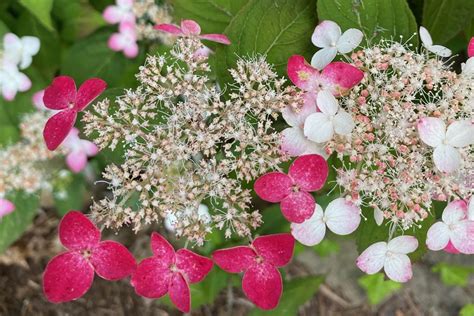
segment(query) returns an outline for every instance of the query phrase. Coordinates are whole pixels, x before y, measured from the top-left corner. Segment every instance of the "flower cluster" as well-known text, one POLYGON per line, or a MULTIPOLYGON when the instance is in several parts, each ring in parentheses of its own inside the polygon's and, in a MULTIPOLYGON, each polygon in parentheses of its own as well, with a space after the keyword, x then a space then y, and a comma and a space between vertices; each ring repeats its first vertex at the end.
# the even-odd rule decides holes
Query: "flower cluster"
POLYGON ((280 156, 279 136, 271 126, 284 106, 298 107, 302 100, 292 87, 284 88, 285 79, 279 78, 263 57, 239 60, 236 68, 229 70, 235 82, 224 92, 209 79, 210 68, 205 54, 195 54, 204 48, 197 31, 179 38, 169 54, 149 57, 137 76, 140 83, 139 87, 118 98, 115 105, 106 99, 93 106, 93 111, 86 112, 84 118, 86 135, 92 135, 100 148, 125 146, 124 162, 120 165, 108 165, 103 176, 109 183, 113 196, 97 202, 92 206, 92 217, 108 226, 117 228, 131 223, 137 231, 144 224, 161 221, 171 215, 175 220, 174 230, 177 236, 183 236, 199 244, 203 244, 206 234, 214 227, 224 230, 228 238, 233 232, 240 236, 249 236, 251 228, 257 227, 261 221, 260 214, 251 208, 251 191, 242 188, 242 184, 251 181, 267 170, 277 169, 279 163, 286 158, 280 156), (199 215, 199 206, 203 201, 213 209, 212 222, 199 215))
POLYGON ((40 42, 37 37, 27 36, 20 38, 16 35, 12 33, 6 33, 3 38, 3 48, 0 52, 0 88, 2 96, 5 100, 12 101, 18 92, 23 92, 29 90, 32 84, 29 78, 19 70, 24 70, 30 66, 32 62, 32 57, 37 54, 40 48, 40 42))
POLYGON ((157 32, 153 30, 153 25, 171 22, 171 17, 166 6, 162 5, 157 5, 154 0, 116 0, 116 4, 108 6, 104 11, 103 16, 106 21, 111 24, 119 24, 119 32, 112 35, 109 40, 108 44, 111 49, 115 51, 123 51, 124 55, 129 58, 133 58, 137 56, 139 52, 138 41, 147 40, 154 41, 158 40, 166 44, 170 44, 172 40, 169 35, 157 32))

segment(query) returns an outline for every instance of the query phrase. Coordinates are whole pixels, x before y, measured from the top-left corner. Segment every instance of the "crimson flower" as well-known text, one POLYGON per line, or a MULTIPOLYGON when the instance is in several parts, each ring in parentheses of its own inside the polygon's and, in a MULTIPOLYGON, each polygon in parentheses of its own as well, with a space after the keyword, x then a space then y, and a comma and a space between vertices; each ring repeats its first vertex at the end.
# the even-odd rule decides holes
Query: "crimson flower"
POLYGON ((45 89, 43 100, 46 107, 52 110, 59 110, 59 112, 50 118, 46 124, 43 133, 44 139, 49 150, 55 150, 65 139, 74 125, 77 118, 78 113, 82 111, 96 98, 106 89, 107 85, 103 80, 97 78, 87 79, 76 92, 76 85, 73 79, 67 76, 60 76, 55 78, 50 86, 45 89))
POLYGON ((201 39, 208 40, 226 45, 230 45, 230 41, 225 34, 201 34, 201 29, 198 23, 193 20, 183 20, 180 27, 176 25, 172 24, 160 24, 155 26, 154 29, 169 33, 174 35, 181 36, 196 36, 201 39))
POLYGON ((261 309, 270 310, 277 306, 282 294, 283 287, 281 274, 277 268, 284 266, 289 263, 292 257, 295 241, 292 235, 288 233, 277 234, 257 237, 250 246, 240 246, 224 249, 216 250, 212 256, 216 264, 225 271, 231 273, 237 273, 244 272, 242 283, 242 288, 246 296, 256 305, 261 309))
POLYGON ((118 280, 132 274, 136 266, 135 260, 131 253, 121 244, 112 240, 100 241, 101 234, 98 228, 84 215, 77 211, 70 211, 64 216, 59 225, 59 236, 61 243, 69 250, 54 257, 47 265, 43 277, 43 290, 46 297, 50 302, 57 303, 70 301, 81 297, 88 291, 92 284, 94 276, 94 271, 101 277, 107 280, 118 280))
POLYGON ((168 293, 171 300, 178 309, 185 313, 190 312, 191 298, 189 284, 196 283, 202 281, 210 271, 213 265, 213 261, 186 249, 180 249, 176 252, 171 244, 162 236, 156 232, 151 235, 151 245, 153 256, 145 259, 141 261, 132 277, 131 283, 134 287, 137 294, 149 298, 159 298, 168 293))
POLYGON ((280 202, 280 208, 285 218, 291 222, 297 223, 301 223, 312 216, 314 212, 316 203, 313 197, 309 192, 317 191, 323 187, 327 179, 329 170, 328 165, 323 157, 315 154, 299 156, 289 167, 288 175, 281 172, 270 172, 258 178, 255 183, 254 188, 257 195, 262 199, 273 203, 280 202))

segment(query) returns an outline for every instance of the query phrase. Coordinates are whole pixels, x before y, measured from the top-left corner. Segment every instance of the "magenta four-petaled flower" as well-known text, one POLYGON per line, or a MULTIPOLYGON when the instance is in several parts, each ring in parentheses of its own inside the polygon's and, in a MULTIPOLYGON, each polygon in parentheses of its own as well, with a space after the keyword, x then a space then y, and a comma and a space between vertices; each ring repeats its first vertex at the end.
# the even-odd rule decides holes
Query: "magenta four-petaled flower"
POLYGON ((157 233, 153 233, 151 237, 151 245, 153 256, 145 259, 141 261, 132 277, 131 283, 134 287, 137 294, 149 298, 159 298, 168 293, 171 300, 179 310, 186 313, 190 311, 191 303, 191 297, 189 284, 196 283, 202 281, 210 271, 213 265, 213 261, 186 249, 180 249, 176 252, 173 247, 164 237, 157 233))
POLYGON ((315 201, 313 197, 309 192, 313 192, 321 189, 324 185, 328 176, 329 169, 326 160, 320 155, 312 154, 298 157, 291 165, 287 174, 280 172, 271 172, 264 175, 257 179, 254 186, 254 189, 258 196, 264 200, 275 203, 280 201, 280 207, 285 218, 291 222, 297 223, 301 223, 313 215, 315 208, 315 201))
POLYGON ((131 253, 120 243, 108 240, 100 242, 101 236, 100 230, 84 215, 77 211, 71 211, 64 216, 59 225, 59 236, 61 243, 69 250, 54 257, 47 265, 43 277, 43 288, 46 298, 53 303, 57 303, 69 301, 79 298, 87 292, 91 286, 94 278, 94 273, 107 280, 119 280, 132 274, 136 266, 135 260, 131 253))

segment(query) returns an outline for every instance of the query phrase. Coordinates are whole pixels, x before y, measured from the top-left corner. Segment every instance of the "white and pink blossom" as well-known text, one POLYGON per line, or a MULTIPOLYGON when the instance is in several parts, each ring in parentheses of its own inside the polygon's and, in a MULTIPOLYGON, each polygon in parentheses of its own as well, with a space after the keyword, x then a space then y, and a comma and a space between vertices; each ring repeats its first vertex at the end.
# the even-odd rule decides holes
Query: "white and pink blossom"
POLYGON ((30 89, 32 84, 30 79, 23 73, 19 71, 16 65, 8 62, 4 61, 3 65, 0 65, 0 87, 2 95, 6 101, 13 101, 15 97, 18 92, 24 92, 30 89))
POLYGON ((128 58, 135 58, 139 52, 139 48, 137 42, 137 37, 134 22, 125 21, 120 23, 119 28, 119 33, 115 33, 109 38, 108 45, 111 49, 118 52, 123 51, 124 55, 128 58))
POLYGON ((11 213, 15 210, 15 206, 11 201, 1 198, 0 199, 0 218, 1 218, 11 213))
POLYGON ((10 64, 17 65, 20 69, 24 69, 30 66, 32 62, 32 57, 38 53, 40 48, 40 41, 37 37, 31 36, 25 36, 20 38, 16 35, 12 33, 8 33, 4 35, 3 42, 3 61, 10 64))
POLYGON ((69 133, 63 144, 64 148, 69 152, 66 158, 66 162, 71 171, 77 173, 82 171, 86 167, 87 163, 88 157, 92 157, 96 155, 99 151, 98 147, 93 143, 87 140, 81 139, 79 137, 79 131, 77 128, 73 128, 69 133))
POLYGON ((397 282, 406 282, 412 278, 412 265, 410 259, 407 254, 414 252, 418 247, 418 241, 415 237, 406 235, 394 238, 388 242, 378 242, 371 245, 358 257, 356 262, 359 269, 368 274, 374 274, 383 269, 390 279, 397 282))
POLYGON ((433 41, 432 38, 427 29, 422 26, 420 26, 419 30, 419 34, 422 41, 424 47, 429 51, 441 57, 448 57, 452 55, 452 51, 446 47, 445 47, 441 45, 433 45, 433 41))
POLYGON ((116 5, 111 5, 107 7, 103 13, 103 16, 106 22, 110 24, 115 24, 120 23, 125 21, 130 22, 134 22, 135 18, 133 11, 133 4, 134 0, 116 0, 116 5))

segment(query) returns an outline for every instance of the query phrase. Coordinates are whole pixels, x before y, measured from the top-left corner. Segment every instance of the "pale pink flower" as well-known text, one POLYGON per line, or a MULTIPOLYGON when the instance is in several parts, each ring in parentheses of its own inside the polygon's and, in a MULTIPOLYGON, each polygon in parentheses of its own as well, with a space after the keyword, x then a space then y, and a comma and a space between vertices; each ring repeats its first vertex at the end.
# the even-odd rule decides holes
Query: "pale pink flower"
POLYGON ((6 101, 13 101, 15 97, 18 92, 24 92, 30 89, 32 84, 30 79, 23 73, 20 72, 15 64, 8 62, 4 60, 3 65, 0 65, 0 87, 2 95, 6 101))
POLYGON ((130 22, 134 22, 135 18, 134 14, 132 10, 133 6, 133 0, 116 0, 116 5, 111 5, 107 7, 103 13, 103 16, 106 21, 111 24, 115 24, 120 23, 126 21, 130 22))
POLYGON ((327 20, 320 23, 315 29, 311 39, 313 44, 321 49, 312 56, 311 65, 316 68, 321 70, 329 64, 336 56, 338 52, 344 54, 348 53, 355 49, 362 42, 363 34, 359 29, 351 28, 342 33, 341 29, 338 24, 332 21, 327 20))
POLYGON ((63 144, 63 145, 69 152, 66 158, 66 162, 71 171, 77 173, 82 171, 86 167, 87 163, 88 157, 92 157, 96 155, 99 151, 98 147, 93 143, 87 140, 81 139, 79 137, 79 131, 77 128, 73 128, 68 135, 63 144))
POLYGON ((392 280, 398 282, 406 282, 412 278, 412 267, 411 262, 407 254, 415 251, 418 247, 418 242, 416 238, 412 236, 399 236, 387 242, 377 242, 368 247, 357 259, 357 266, 363 271, 368 274, 374 274, 378 272, 383 268, 388 277, 392 280))
POLYGON ((119 28, 119 33, 115 33, 109 38, 108 45, 111 49, 118 52, 123 51, 124 55, 128 58, 135 58, 139 52, 139 48, 137 42, 137 37, 134 22, 125 21, 120 23, 119 28))
POLYGON ((1 218, 11 213, 15 210, 15 207, 13 203, 8 200, 0 198, 0 218, 1 218))
POLYGON ((4 35, 3 42, 3 59, 7 62, 13 64, 21 69, 24 69, 30 66, 32 62, 32 57, 38 53, 40 48, 40 41, 37 37, 31 36, 25 36, 20 38, 16 35, 12 33, 8 33, 4 35))
POLYGON ((179 26, 172 24, 159 24, 154 27, 155 29, 172 34, 178 36, 195 36, 199 38, 204 40, 208 40, 226 45, 230 45, 230 41, 225 34, 201 34, 201 29, 198 23, 192 20, 183 20, 179 26))
POLYGON ((325 211, 317 203, 313 215, 302 223, 291 223, 291 232, 294 238, 306 246, 312 246, 320 243, 324 238, 326 231, 326 225, 329 230, 338 235, 346 235, 350 234, 356 230, 360 223, 361 217, 360 215, 361 211, 355 204, 343 198, 338 198, 329 203, 325 211))
POLYGON ((466 202, 462 200, 457 200, 448 204, 444 210, 442 216, 442 220, 432 225, 428 231, 426 243, 430 250, 436 251, 444 249, 451 243, 454 248, 460 252, 466 254, 474 254, 474 221, 468 220, 468 206, 466 202))
POLYGON ((335 133, 341 135, 346 135, 350 134, 355 125, 351 115, 340 108, 338 102, 331 92, 326 90, 318 92, 317 99, 317 105, 320 112, 312 113, 306 118, 304 126, 304 134, 308 139, 317 143, 323 143, 331 140, 335 133))
POLYGON ((474 221, 474 195, 472 195, 469 201, 468 206, 468 212, 467 216, 470 221, 474 221))
POLYGON ((429 51, 441 57, 448 57, 452 55, 452 51, 446 47, 439 45, 433 45, 433 41, 432 38, 427 29, 422 26, 420 26, 419 30, 419 34, 422 41, 424 47, 429 51))
POLYGON ((445 123, 439 118, 427 117, 419 120, 418 125, 419 136, 423 142, 429 146, 434 147, 433 160, 437 168, 441 171, 450 173, 458 169, 461 163, 461 156, 458 150, 458 148, 466 147, 474 143, 474 124, 468 120, 456 121, 450 124, 447 129, 445 123))

